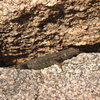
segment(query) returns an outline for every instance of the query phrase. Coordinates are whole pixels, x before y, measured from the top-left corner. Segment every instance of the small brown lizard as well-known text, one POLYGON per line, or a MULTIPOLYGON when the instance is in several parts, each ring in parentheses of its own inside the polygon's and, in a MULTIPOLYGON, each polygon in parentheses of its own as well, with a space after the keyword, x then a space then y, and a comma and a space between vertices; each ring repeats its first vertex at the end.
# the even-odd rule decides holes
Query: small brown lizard
POLYGON ((80 52, 78 49, 70 47, 70 48, 60 51, 56 53, 49 54, 41 57, 35 58, 25 62, 18 65, 17 64, 17 68, 28 69, 35 69, 36 70, 46 68, 54 64, 58 64, 58 65, 62 63, 64 60, 72 58, 73 56, 77 56, 80 52))

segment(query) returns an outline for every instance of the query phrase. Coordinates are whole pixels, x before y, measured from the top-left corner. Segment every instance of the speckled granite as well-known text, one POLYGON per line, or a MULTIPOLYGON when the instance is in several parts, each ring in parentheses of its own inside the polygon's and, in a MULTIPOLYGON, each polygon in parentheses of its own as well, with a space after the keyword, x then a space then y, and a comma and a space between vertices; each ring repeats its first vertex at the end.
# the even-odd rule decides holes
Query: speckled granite
POLYGON ((40 70, 25 70, 0 68, 0 100, 100 100, 100 53, 90 53, 90 54, 83 53, 69 60, 64 61, 63 63, 63 67, 61 69, 60 67, 56 65, 52 65, 51 67, 40 70))
POLYGON ((53 53, 53 52, 57 52, 67 47, 72 46, 92 45, 100 43, 100 0, 0 0, 0 65, 3 66, 9 66, 21 63, 29 60, 32 58, 34 58, 42 56, 53 53))

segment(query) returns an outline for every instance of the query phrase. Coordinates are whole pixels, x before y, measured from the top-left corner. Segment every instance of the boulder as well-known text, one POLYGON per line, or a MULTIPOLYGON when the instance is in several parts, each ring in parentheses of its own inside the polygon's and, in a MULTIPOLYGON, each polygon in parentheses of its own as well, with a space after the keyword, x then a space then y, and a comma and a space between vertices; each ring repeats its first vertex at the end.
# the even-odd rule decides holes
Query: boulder
POLYGON ((41 56, 54 52, 56 52, 65 48, 72 45, 75 46, 88 45, 92 45, 98 43, 100 43, 100 12, 99 8, 100 6, 100 2, 97 0, 50 0, 52 1, 46 0, 0 0, 0 52, 0 65, 4 65, 6 66, 22 62, 28 60, 32 58, 41 56))
POLYGON ((7 68, 9 69, 0 68, 0 100, 100 100, 100 88, 99 90, 100 84, 100 53, 93 53, 85 54, 87 53, 83 53, 73 58, 65 61, 62 67, 62 70, 59 66, 55 65, 52 65, 51 67, 40 70, 27 70, 11 69, 7 68))

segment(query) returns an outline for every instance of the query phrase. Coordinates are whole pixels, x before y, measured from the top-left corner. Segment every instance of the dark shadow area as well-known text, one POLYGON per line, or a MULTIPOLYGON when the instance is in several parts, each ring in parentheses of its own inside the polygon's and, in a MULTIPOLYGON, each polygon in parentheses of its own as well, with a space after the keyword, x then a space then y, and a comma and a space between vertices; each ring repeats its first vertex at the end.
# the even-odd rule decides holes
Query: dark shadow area
POLYGON ((10 21, 13 23, 23 24, 27 23, 28 19, 29 20, 30 17, 31 19, 31 13, 27 13, 23 14, 19 17, 10 21))
POLYGON ((91 4, 100 3, 100 1, 98 0, 91 0, 90 2, 91 4))
POLYGON ((76 46, 71 45, 71 46, 68 47, 73 47, 78 49, 82 52, 87 53, 100 53, 100 43, 96 43, 98 44, 88 45, 76 46))

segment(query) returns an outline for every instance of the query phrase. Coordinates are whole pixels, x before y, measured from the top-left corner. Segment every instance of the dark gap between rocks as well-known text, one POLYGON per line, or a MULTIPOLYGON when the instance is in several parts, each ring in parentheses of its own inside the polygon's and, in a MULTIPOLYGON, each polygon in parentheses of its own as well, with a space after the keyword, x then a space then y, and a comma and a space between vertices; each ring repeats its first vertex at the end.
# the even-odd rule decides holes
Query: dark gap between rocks
POLYGON ((100 53, 100 43, 97 43, 92 45, 88 45, 76 46, 74 46, 72 45, 68 47, 73 47, 79 49, 81 52, 86 53, 100 53))
MULTIPOLYGON (((69 48, 74 48, 78 49, 81 53, 100 53, 100 43, 96 43, 98 44, 89 45, 77 46, 75 46, 71 45, 67 47, 62 48, 64 49, 69 48)), ((17 66, 15 65, 11 65, 7 66, 4 64, 8 62, 0 62, 0 67, 6 67, 4 68, 9 67, 11 68, 11 66, 17 66)), ((66 59, 72 59, 70 58, 74 57, 78 55, 73 55, 68 58, 66 59)), ((60 62, 63 62, 63 60, 61 58, 62 61, 60 62)), ((43 58, 45 57, 47 56, 43 56, 43 58)), ((26 63, 25 61, 24 63, 26 63)), ((62 51, 62 50, 61 49, 61 51, 62 51)), ((59 51, 58 50, 58 52, 59 52, 59 51)), ((62 56, 62 55, 61 54, 61 56, 62 56)), ((39 58, 39 57, 38 56, 38 58, 39 58)), ((34 60, 34 59, 33 58, 33 60, 34 60)), ((26 68, 27 70, 27 67, 26 68)))
POLYGON ((62 66, 62 62, 65 60, 70 59, 77 56, 78 54, 83 53, 99 53, 100 51, 100 43, 99 43, 92 45, 78 46, 70 46, 68 47, 64 50, 59 51, 56 53, 49 54, 45 56, 40 57, 33 59, 30 60, 23 63, 19 64, 19 66, 17 65, 15 65, 15 69, 16 67, 17 66, 19 67, 17 68, 24 69, 33 69, 37 70, 46 68, 51 66, 52 65, 56 64, 60 66, 62 66))

